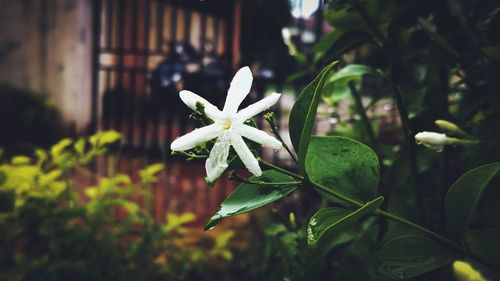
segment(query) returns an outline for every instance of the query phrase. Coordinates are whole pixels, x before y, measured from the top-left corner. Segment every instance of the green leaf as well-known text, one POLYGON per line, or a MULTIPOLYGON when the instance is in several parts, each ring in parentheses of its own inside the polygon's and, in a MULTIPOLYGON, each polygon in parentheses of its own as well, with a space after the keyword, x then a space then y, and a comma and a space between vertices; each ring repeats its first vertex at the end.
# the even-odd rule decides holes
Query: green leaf
POLYGON ((381 204, 383 201, 383 197, 377 197, 375 200, 368 202, 362 207, 354 211, 338 207, 324 208, 321 209, 313 215, 309 221, 307 231, 307 240, 309 245, 314 246, 322 245, 323 241, 329 240, 328 238, 356 223, 362 218, 367 215, 374 212, 381 204))
POLYGON ((113 130, 111 130, 107 131, 99 132, 89 138, 90 143, 95 147, 99 147, 114 143, 121 139, 122 135, 118 132, 113 130))
POLYGON ((85 151, 86 143, 85 139, 82 138, 75 142, 74 147, 75 151, 77 152, 79 156, 83 156, 85 151))
POLYGON ((31 159, 29 157, 23 156, 14 156, 11 161, 12 165, 29 165, 31 163, 31 159))
POLYGON ((438 243, 431 239, 423 236, 409 235, 397 237, 387 242, 376 254, 372 264, 372 267, 375 274, 383 278, 394 279, 407 279, 418 276, 449 264, 453 258, 453 254, 438 243))
POLYGON ((482 195, 488 184, 498 172, 500 169, 500 163, 494 163, 492 164, 487 164, 471 170, 462 175, 450 188, 447 193, 445 200, 445 205, 447 217, 450 227, 453 232, 459 232, 464 230, 469 225, 476 206, 480 200, 482 195))
POLYGON ((192 213, 189 212, 178 215, 174 213, 167 213, 166 216, 166 222, 163 229, 167 232, 170 232, 180 228, 180 227, 193 221, 196 219, 196 215, 192 213))
POLYGON ((148 166, 145 168, 139 171, 139 175, 141 179, 141 183, 153 183, 157 181, 156 174, 160 172, 165 169, 165 165, 162 163, 157 163, 148 166))
POLYGON ((335 30, 322 37, 313 47, 312 52, 314 55, 314 61, 317 61, 321 59, 332 47, 344 33, 344 32, 336 30, 335 30))
POLYGON ((289 124, 293 124, 289 130, 292 143, 298 155, 299 163, 299 168, 304 173, 304 162, 316 115, 316 113, 323 86, 329 73, 337 62, 333 62, 323 69, 323 70, 310 84, 305 87, 292 108, 290 115, 289 124))
POLYGON ((337 72, 330 76, 325 83, 325 89, 323 92, 323 97, 327 103, 332 104, 337 101, 350 97, 350 90, 348 86, 349 82, 353 81, 357 87, 360 85, 363 75, 370 75, 379 77, 383 77, 383 73, 379 70, 377 70, 368 66, 357 64, 350 64, 341 69, 337 72))
POLYGON ((341 83, 347 85, 349 81, 355 80, 359 80, 363 74, 373 75, 382 77, 383 73, 379 70, 370 67, 365 65, 355 64, 351 64, 344 67, 329 77, 327 83, 341 83))
MULTIPOLYGON (((212 228, 223 218, 237 215, 251 211, 280 199, 286 196, 295 190, 298 186, 283 186, 259 185, 248 183, 242 183, 224 200, 219 209, 208 221, 205 227, 205 230, 212 228)), ((293 178, 279 172, 272 170, 264 171, 262 176, 258 177, 254 176, 248 179, 251 181, 261 181, 269 183, 293 182, 293 178)))
MULTIPOLYGON (((324 52, 321 57, 316 57, 317 60, 321 58, 327 61, 335 60, 338 59, 347 52, 363 44, 373 42, 373 37, 368 33, 364 31, 358 30, 354 30, 340 33, 338 37, 332 43, 329 49, 324 52)), ((333 31, 336 32, 341 32, 339 31, 333 31)))
POLYGON ((64 139, 63 139, 56 144, 52 146, 50 150, 51 156, 55 159, 59 159, 62 153, 67 147, 73 143, 73 142, 70 138, 66 138, 64 139))
POLYGON ((486 229, 484 230, 467 230, 465 233, 465 240, 469 249, 475 254, 480 257, 486 260, 499 267, 500 267, 500 229, 486 229))
MULTIPOLYGON (((379 182, 379 161, 377 156, 374 151, 367 146, 354 140, 347 138, 334 136, 328 137, 322 137, 314 136, 311 139, 306 159, 306 170, 310 181, 314 183, 320 184, 337 192, 343 195, 361 202, 365 202, 373 199, 376 195, 379 182)), ((325 197, 333 201, 338 202, 333 198, 325 194, 325 197)))

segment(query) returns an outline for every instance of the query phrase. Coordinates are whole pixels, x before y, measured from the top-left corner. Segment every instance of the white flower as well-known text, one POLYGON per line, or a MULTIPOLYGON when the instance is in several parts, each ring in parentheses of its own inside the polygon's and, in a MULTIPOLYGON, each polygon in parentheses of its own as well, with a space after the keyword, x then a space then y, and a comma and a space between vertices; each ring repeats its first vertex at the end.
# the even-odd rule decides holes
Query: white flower
POLYGON ((432 149, 438 150, 438 151, 442 150, 445 145, 448 144, 448 138, 445 134, 434 132, 429 132, 425 131, 423 132, 419 132, 419 133, 415 135, 415 139, 417 143, 417 144, 421 144, 432 149))
POLYGON ((253 174, 257 176, 263 175, 257 160, 251 152, 242 137, 278 150, 282 146, 281 142, 276 139, 265 132, 244 124, 245 121, 267 109, 276 103, 281 95, 276 92, 267 97, 239 111, 238 110, 241 103, 250 91, 253 78, 249 67, 242 67, 235 75, 231 83, 223 110, 221 111, 203 98, 189 91, 184 90, 180 92, 180 97, 187 106, 196 111, 196 105, 198 101, 203 104, 205 113, 207 117, 214 121, 213 124, 197 129, 185 135, 178 138, 171 143, 171 151, 182 151, 191 149, 198 145, 217 138, 215 143, 205 164, 208 182, 213 182, 225 171, 228 166, 227 161, 230 146, 232 146, 247 169, 253 174))

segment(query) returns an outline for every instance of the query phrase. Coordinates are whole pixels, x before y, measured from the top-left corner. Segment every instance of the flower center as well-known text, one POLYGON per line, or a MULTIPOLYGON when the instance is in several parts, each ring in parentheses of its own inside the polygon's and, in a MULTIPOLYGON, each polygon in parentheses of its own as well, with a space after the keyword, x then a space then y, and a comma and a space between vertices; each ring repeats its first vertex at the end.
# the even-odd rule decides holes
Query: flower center
POLYGON ((229 130, 231 128, 232 124, 232 120, 230 119, 226 119, 223 124, 223 129, 225 130, 229 130))

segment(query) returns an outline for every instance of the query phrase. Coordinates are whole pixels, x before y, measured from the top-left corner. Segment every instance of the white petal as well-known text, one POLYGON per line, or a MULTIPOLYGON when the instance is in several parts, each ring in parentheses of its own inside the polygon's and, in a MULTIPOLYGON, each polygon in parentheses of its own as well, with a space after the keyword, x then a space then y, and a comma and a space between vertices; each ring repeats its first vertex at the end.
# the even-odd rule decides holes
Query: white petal
POLYGON ((237 119, 242 122, 258 114, 274 105, 278 100, 280 98, 281 94, 277 93, 274 93, 269 96, 255 103, 250 105, 244 109, 240 110, 237 114, 237 119))
POLYGON ((251 152, 242 138, 239 134, 235 133, 231 133, 230 138, 231 144, 241 160, 247 169, 253 174, 257 176, 263 175, 259 165, 257 160, 251 152))
POLYGON ((207 176, 207 181, 211 183, 215 181, 228 167, 227 160, 229 152, 230 144, 229 133, 223 133, 217 140, 210 153, 209 157, 206 162, 205 165, 207 176))
POLYGON ((249 67, 242 67, 235 75, 231 83, 223 110, 223 112, 229 115, 232 115, 236 113, 241 103, 250 92, 253 78, 249 67))
POLYGON ((239 131, 242 136, 247 138, 248 139, 266 146, 268 146, 274 149, 279 149, 282 147, 282 143, 278 140, 272 136, 263 131, 247 125, 243 125, 239 127, 239 131))
POLYGON ((222 131, 222 127, 218 124, 213 124, 197 129, 189 133, 174 140, 171 144, 171 151, 182 151, 190 149, 195 147, 196 145, 204 143, 218 136, 222 131))
POLYGON ((424 131, 425 132, 420 132, 415 135, 415 139, 417 143, 417 144, 421 144, 429 148, 434 149, 439 151, 443 149, 443 148, 445 144, 446 146, 448 137, 444 134, 434 132, 430 132, 424 131))
POLYGON ((184 90, 179 93, 180 98, 183 102, 194 111, 196 111, 196 104, 197 102, 201 102, 204 106, 204 110, 208 118, 212 119, 213 120, 217 120, 222 119, 223 115, 221 111, 215 106, 203 98, 196 94, 190 91, 184 90))

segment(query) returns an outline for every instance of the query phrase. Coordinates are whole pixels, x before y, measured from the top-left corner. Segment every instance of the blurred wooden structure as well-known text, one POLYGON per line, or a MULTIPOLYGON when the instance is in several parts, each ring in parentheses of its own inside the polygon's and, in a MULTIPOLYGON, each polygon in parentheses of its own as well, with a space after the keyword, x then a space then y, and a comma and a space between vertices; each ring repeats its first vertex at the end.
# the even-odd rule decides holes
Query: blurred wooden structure
POLYGON ((212 94, 214 104, 225 97, 224 92, 228 79, 237 62, 235 55, 238 51, 239 1, 221 0, 214 1, 136 0, 99 0, 95 6, 93 103, 92 126, 96 129, 114 129, 123 133, 125 137, 124 143, 131 147, 161 149, 176 136, 186 132, 187 126, 185 121, 189 111, 185 110, 178 97, 178 91, 183 88, 212 94), (179 116, 179 122, 173 121, 179 116))

